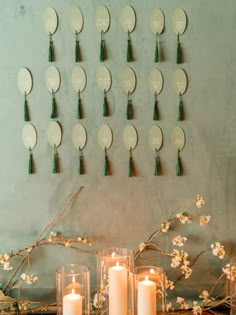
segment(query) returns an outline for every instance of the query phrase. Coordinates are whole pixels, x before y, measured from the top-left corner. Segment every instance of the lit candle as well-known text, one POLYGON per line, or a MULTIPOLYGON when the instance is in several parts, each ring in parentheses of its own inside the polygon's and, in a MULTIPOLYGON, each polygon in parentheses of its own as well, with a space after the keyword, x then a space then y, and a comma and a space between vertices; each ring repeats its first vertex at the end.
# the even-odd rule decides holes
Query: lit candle
POLYGON ((63 315, 82 315, 82 298, 80 294, 76 294, 74 290, 75 289, 72 289, 72 293, 64 295, 63 300, 63 315))
POLYGON ((127 315, 128 309, 128 271, 126 267, 120 266, 118 262, 116 266, 114 266, 110 267, 108 272, 109 278, 109 315, 127 315))
POLYGON ((156 313, 156 283, 148 279, 148 275, 147 277, 146 275, 145 280, 141 281, 138 282, 138 315, 155 315, 156 313))

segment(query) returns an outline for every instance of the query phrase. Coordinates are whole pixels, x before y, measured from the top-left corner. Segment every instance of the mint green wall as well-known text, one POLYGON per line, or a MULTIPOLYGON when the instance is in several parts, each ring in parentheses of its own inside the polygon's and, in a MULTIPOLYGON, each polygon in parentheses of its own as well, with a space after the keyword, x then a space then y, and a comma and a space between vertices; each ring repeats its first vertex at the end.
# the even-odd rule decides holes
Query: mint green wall
MULTIPOLYGON (((192 235, 196 248, 205 248, 217 239, 225 244, 230 256, 234 248, 236 215, 235 206, 236 163, 235 76, 236 71, 235 56, 236 3, 232 0, 224 1, 162 0, 98 1, 32 0, 0 0, 0 96, 1 102, 0 153, 0 253, 31 245, 35 237, 62 208, 72 193, 80 186, 84 186, 82 193, 69 209, 64 219, 59 222, 55 229, 92 238, 94 252, 104 247, 121 246, 135 249, 171 213, 172 209, 185 200, 194 197, 199 192, 207 201, 205 212, 213 216, 210 228, 203 230, 186 227, 188 236, 192 235), (58 120, 63 128, 63 141, 58 149, 61 165, 61 174, 52 174, 52 151, 47 142, 47 128, 49 123, 51 100, 44 81, 45 72, 48 66, 48 37, 44 31, 42 23, 42 15, 46 6, 51 6, 58 12, 59 26, 53 38, 57 58, 55 63, 61 74, 61 87, 56 95, 59 111, 58 120), (71 72, 74 66, 74 36, 70 29, 68 21, 68 10, 71 5, 79 5, 84 17, 84 28, 79 37, 84 61, 80 65, 85 69, 87 76, 87 86, 82 95, 85 117, 81 122, 87 130, 88 141, 84 151, 86 174, 82 176, 77 175, 77 154, 71 142, 71 131, 76 122, 76 96, 71 85, 71 72), (125 61, 127 38, 120 25, 120 13, 125 4, 131 4, 136 11, 137 25, 131 36, 135 60, 130 65, 137 74, 137 86, 132 98, 136 116, 130 123, 136 127, 138 134, 138 144, 133 154, 137 175, 128 179, 128 153, 122 143, 122 132, 128 122, 125 118, 126 96, 121 89, 121 72, 128 65, 125 61), (98 60, 100 37, 95 28, 95 12, 98 5, 106 5, 111 14, 111 26, 105 37, 109 58, 105 63, 112 75, 112 86, 108 95, 112 115, 107 118, 101 116, 102 96, 96 85, 95 71, 100 64, 98 60), (163 171, 162 176, 153 177, 153 153, 148 144, 148 132, 153 123, 152 118, 153 98, 147 86, 149 72, 156 66, 162 71, 164 79, 164 87, 158 99, 161 118, 157 123, 162 128, 164 140, 160 153, 163 171), (32 121, 38 133, 38 143, 33 151, 36 168, 35 175, 27 175, 28 152, 22 144, 23 112, 23 98, 18 90, 16 81, 18 72, 21 67, 29 68, 33 77, 33 88, 28 98, 32 121), (152 10, 158 7, 163 10, 165 17, 165 29, 161 37, 161 48, 165 59, 157 65, 153 61, 155 37, 150 30, 149 19, 152 10), (181 65, 175 65, 176 37, 172 30, 172 14, 177 7, 182 7, 188 16, 188 26, 181 38, 185 62, 181 65), (189 82, 184 98, 186 120, 178 123, 176 119, 178 101, 172 85, 173 73, 179 66, 186 71, 189 82), (106 122, 113 131, 113 144, 108 153, 112 166, 112 176, 103 177, 103 153, 97 142, 98 127, 106 122), (186 145, 181 155, 184 168, 184 176, 175 177, 176 153, 171 146, 171 133, 178 124, 185 130, 186 145)), ((42 271, 40 281, 34 286, 49 288, 54 286, 55 268, 63 263, 76 262, 89 264, 95 280, 96 268, 94 257, 72 253, 61 249, 48 248, 33 256, 32 272, 42 271)), ((206 260, 204 269, 210 280, 216 275, 210 271, 211 260, 206 260)), ((6 274, 0 271, 0 280, 4 282, 6 274)))

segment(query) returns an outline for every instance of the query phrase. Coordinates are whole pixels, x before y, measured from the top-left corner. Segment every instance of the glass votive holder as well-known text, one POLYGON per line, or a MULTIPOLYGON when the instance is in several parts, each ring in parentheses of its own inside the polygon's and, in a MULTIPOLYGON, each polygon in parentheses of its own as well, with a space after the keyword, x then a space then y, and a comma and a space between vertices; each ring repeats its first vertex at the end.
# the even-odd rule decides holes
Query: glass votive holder
POLYGON ((135 314, 140 315, 156 315, 157 311, 165 313, 165 275, 163 269, 159 267, 155 266, 141 266, 135 268, 135 314))
POLYGON ((98 252, 98 279, 99 283, 98 290, 98 306, 101 310, 104 315, 134 315, 134 254, 132 250, 125 248, 121 248, 113 247, 111 248, 104 249, 98 252))
POLYGON ((56 277, 57 311, 57 315, 84 315, 90 314, 90 270, 87 266, 83 265, 71 264, 67 264, 59 267, 56 271, 56 277))

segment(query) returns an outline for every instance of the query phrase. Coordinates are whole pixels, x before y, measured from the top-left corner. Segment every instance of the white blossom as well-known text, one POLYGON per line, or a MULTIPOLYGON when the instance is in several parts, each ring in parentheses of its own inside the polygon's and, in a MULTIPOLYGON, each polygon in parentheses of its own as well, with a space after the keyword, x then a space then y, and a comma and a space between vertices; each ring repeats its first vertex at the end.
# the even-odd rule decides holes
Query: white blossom
POLYGON ((225 267, 222 267, 222 271, 226 274, 227 279, 232 280, 230 281, 234 281, 236 278, 236 267, 235 265, 231 265, 230 267, 230 263, 226 264, 225 267))
POLYGON ((201 298, 202 298, 204 303, 208 303, 212 301, 213 300, 214 300, 211 296, 210 298, 209 292, 206 290, 202 291, 202 293, 198 296, 201 298))
POLYGON ((221 259, 223 259, 225 255, 225 253, 224 246, 219 243, 221 242, 216 242, 213 244, 211 244, 212 252, 214 256, 218 256, 221 259))
POLYGON ((166 222, 164 222, 161 226, 161 231, 163 232, 167 232, 169 230, 170 226, 170 222, 168 221, 166 222))
POLYGON ((177 297, 176 303, 178 303, 179 304, 181 309, 185 309, 185 310, 189 309, 189 305, 185 303, 185 302, 184 298, 180 297, 177 297))
POLYGON ((193 301, 193 314, 196 315, 201 315, 202 313, 202 308, 198 305, 197 301, 193 301))
POLYGON ((174 309, 171 302, 167 303, 166 304, 165 310, 168 312, 171 311, 174 311, 174 309))
POLYGON ((11 267, 10 265, 10 261, 9 263, 10 256, 6 253, 4 254, 0 254, 0 267, 4 268, 3 269, 3 270, 8 271, 13 269, 12 265, 11 267))
POLYGON ((38 277, 33 274, 29 275, 25 273, 24 272, 21 276, 22 280, 24 280, 27 284, 31 284, 39 279, 38 278, 38 277))
POLYGON ((176 216, 180 221, 182 224, 188 223, 192 223, 191 219, 190 218, 190 217, 183 213, 178 213, 176 216))
POLYGON ((50 242, 54 241, 57 236, 57 233, 55 232, 50 232, 49 239, 48 237, 48 242, 50 242))
POLYGON ((172 239, 173 246, 174 245, 181 247, 184 246, 184 245, 187 240, 187 239, 186 237, 182 237, 179 235, 175 237, 172 239))
POLYGON ((188 257, 188 253, 187 253, 182 250, 180 251, 176 249, 174 249, 171 255, 172 255, 172 258, 171 267, 175 268, 179 266, 182 263, 180 262, 184 263, 187 259, 188 257))
POLYGON ((211 218, 211 216, 209 215, 207 216, 199 216, 200 226, 204 226, 208 224, 210 222, 211 218))
POLYGON ((197 208, 201 208, 205 203, 205 202, 203 198, 203 197, 198 194, 197 195, 195 201, 197 208))
POLYGON ((184 274, 185 278, 186 279, 187 279, 191 276, 192 272, 192 270, 189 266, 190 262, 189 261, 185 261, 183 265, 182 265, 180 269, 181 269, 182 274, 184 274))

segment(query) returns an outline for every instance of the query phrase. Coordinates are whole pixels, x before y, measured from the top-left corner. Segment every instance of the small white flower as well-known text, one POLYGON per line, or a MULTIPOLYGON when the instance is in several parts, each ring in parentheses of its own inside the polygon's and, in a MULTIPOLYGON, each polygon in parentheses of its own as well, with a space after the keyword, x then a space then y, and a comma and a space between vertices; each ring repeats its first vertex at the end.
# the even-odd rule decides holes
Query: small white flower
POLYGON ((65 243, 65 247, 71 247, 71 243, 70 240, 66 240, 65 243))
POLYGON ((176 216, 180 221, 182 224, 188 223, 192 223, 191 219, 190 218, 190 217, 183 213, 178 213, 176 216))
POLYGON ((193 314, 196 315, 201 315, 202 313, 202 308, 198 305, 197 301, 193 301, 193 314))
POLYGON ((221 259, 223 259, 225 255, 225 253, 224 246, 219 243, 221 242, 216 242, 213 244, 211 244, 212 252, 214 256, 218 256, 221 259))
POLYGON ((173 281, 167 280, 165 284, 166 289, 174 290, 173 289, 175 288, 174 283, 173 281))
POLYGON ((189 265, 189 261, 185 261, 184 265, 182 265, 180 269, 181 269, 182 274, 184 274, 185 278, 186 279, 187 279, 191 276, 192 272, 192 269, 187 265, 189 265))
POLYGON ((174 311, 173 307, 171 302, 169 303, 167 303, 166 306, 166 310, 167 312, 172 311, 174 311))
POLYGON ((202 298, 204 303, 208 303, 213 301, 211 300, 215 300, 214 299, 210 297, 209 292, 206 290, 202 291, 202 293, 198 296, 201 298, 202 298))
POLYGON ((9 262, 5 262, 3 265, 3 269, 7 271, 8 271, 13 269, 12 265, 11 267, 9 262))
POLYGON ((230 281, 234 281, 236 278, 236 266, 234 265, 230 266, 230 263, 229 263, 224 266, 226 267, 222 267, 222 271, 226 274, 227 279, 232 280, 230 281))
POLYGON ((175 237, 172 239, 173 246, 174 245, 181 247, 184 246, 184 245, 187 240, 187 239, 186 237, 182 237, 179 235, 175 237))
POLYGON ((197 195, 195 201, 197 208, 201 208, 205 203, 205 202, 203 198, 203 197, 198 194, 197 195))
POLYGON ((200 226, 204 226, 208 224, 210 222, 211 218, 211 216, 209 215, 207 216, 201 216, 199 217, 200 225, 200 226))
POLYGON ((24 280, 27 284, 31 284, 39 279, 38 278, 38 277, 32 274, 30 275, 25 274, 27 273, 23 273, 21 276, 22 280, 24 280))
POLYGON ((185 310, 189 309, 189 305, 185 303, 185 302, 184 298, 180 297, 177 297, 176 303, 178 303, 179 304, 181 309, 185 309, 185 310))
POLYGON ((161 231, 163 232, 167 232, 169 230, 170 226, 170 222, 168 221, 166 222, 164 222, 161 226, 161 231))
POLYGON ((97 292, 94 296, 93 302, 93 306, 98 309, 102 308, 103 303, 105 300, 105 298, 103 294, 101 293, 98 294, 97 292))
POLYGON ((50 232, 49 239, 48 237, 48 242, 53 242, 51 241, 55 240, 56 236, 57 238, 57 233, 55 232, 50 232))

